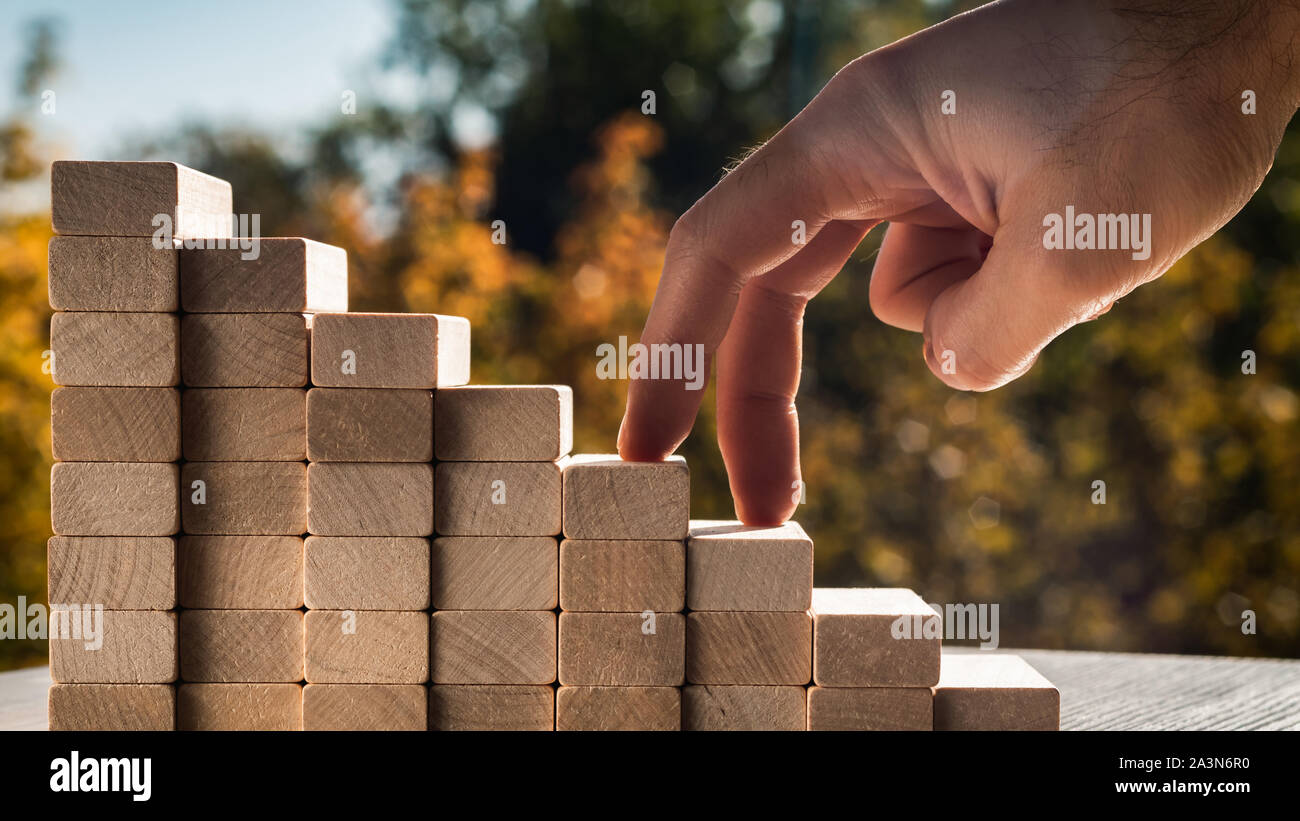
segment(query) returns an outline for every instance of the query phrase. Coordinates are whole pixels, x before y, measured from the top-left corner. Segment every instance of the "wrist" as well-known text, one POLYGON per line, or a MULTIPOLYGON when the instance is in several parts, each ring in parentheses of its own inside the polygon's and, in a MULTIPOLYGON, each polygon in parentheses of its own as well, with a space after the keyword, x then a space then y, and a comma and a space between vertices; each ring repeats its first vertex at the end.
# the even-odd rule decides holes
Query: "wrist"
POLYGON ((1271 109, 1283 108, 1288 119, 1300 106, 1300 0, 1217 0, 1195 4, 1182 0, 1112 0, 1111 11, 1117 16, 1127 19, 1132 27, 1132 39, 1145 53, 1152 73, 1174 72, 1176 76, 1200 76, 1206 84, 1225 94, 1250 90, 1271 109))

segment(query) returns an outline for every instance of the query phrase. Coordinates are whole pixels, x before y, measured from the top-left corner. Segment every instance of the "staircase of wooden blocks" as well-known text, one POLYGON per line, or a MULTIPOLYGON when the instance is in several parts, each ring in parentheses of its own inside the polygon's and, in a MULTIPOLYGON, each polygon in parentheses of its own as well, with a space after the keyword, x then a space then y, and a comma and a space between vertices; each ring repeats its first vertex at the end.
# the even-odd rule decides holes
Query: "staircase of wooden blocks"
POLYGON ((766 529, 689 518, 689 472, 685 462, 629 463, 612 456, 571 454, 573 393, 565 386, 470 386, 469 322, 442 315, 347 313, 347 255, 341 249, 297 238, 261 238, 255 255, 229 238, 231 190, 227 183, 171 163, 58 162, 52 172, 54 238, 50 245, 53 455, 49 579, 51 617, 49 717, 53 729, 723 730, 1057 728, 1060 699, 1055 688, 1015 656, 941 654, 937 614, 910 590, 813 588, 813 543, 797 523, 766 529), (175 228, 175 241, 154 242, 160 222, 175 228), (916 624, 915 638, 895 638, 894 626, 916 624))

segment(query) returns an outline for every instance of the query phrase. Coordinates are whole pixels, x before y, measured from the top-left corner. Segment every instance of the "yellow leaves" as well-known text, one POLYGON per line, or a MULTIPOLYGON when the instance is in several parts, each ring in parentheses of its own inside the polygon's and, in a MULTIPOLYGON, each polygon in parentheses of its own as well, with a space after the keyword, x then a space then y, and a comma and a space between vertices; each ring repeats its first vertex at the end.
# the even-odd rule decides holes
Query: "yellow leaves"
POLYGON ((485 169, 475 166, 479 160, 471 158, 462 172, 455 175, 455 188, 430 179, 413 183, 407 193, 407 222, 412 228, 405 240, 410 244, 412 259, 396 274, 410 310, 436 312, 467 316, 475 326, 486 320, 493 305, 511 285, 516 285, 523 279, 528 263, 512 256, 507 244, 493 243, 493 235, 503 232, 508 243, 508 225, 496 229, 476 218, 484 206, 485 169))
MULTIPOLYGON (((42 354, 48 343, 48 319, 45 255, 51 232, 48 216, 0 219, 0 452, 5 454, 0 476, 0 521, 5 522, 0 534, 0 601, 12 601, 20 594, 36 601, 44 592, 44 545, 49 526, 49 392, 53 386, 49 376, 42 372, 42 354)), ((0 670, 12 663, 37 661, 43 648, 14 642, 0 642, 0 670)))
POLYGON ((867 568, 882 586, 903 586, 908 583, 911 573, 911 564, 906 555, 906 548, 880 539, 872 539, 866 543, 867 568))
POLYGON ((1169 625, 1176 625, 1185 618, 1186 610, 1186 593, 1180 589, 1171 586, 1159 589, 1150 597, 1146 609, 1148 617, 1158 624, 1169 625))
POLYGON ((1288 423, 1295 420, 1300 402, 1294 392, 1287 388, 1279 385, 1265 385, 1257 393, 1259 407, 1266 417, 1273 422, 1280 424, 1288 423))

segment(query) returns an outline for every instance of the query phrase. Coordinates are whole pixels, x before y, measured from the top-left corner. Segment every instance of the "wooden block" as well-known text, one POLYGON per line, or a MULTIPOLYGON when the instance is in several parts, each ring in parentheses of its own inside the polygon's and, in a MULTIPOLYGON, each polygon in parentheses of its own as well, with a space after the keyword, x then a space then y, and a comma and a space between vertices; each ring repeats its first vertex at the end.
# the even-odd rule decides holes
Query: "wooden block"
POLYGON ((306 318, 299 314, 273 314, 239 313, 235 314, 186 314, 181 321, 181 380, 189 387, 302 387, 308 384, 308 335, 306 318))
POLYGON ((440 731, 550 731, 554 729, 555 707, 555 690, 549 685, 433 685, 429 690, 429 729, 440 731))
POLYGON ((48 250, 48 286, 50 307, 59 311, 142 312, 175 312, 178 306, 178 254, 172 244, 157 249, 149 237, 56 236, 50 239, 48 250))
POLYGON ((53 162, 51 174, 52 220, 54 230, 57 234, 150 237, 163 226, 155 217, 165 215, 171 223, 173 237, 228 236, 233 211, 231 186, 228 182, 172 162, 115 162, 62 160, 53 162))
POLYGON ((428 729, 428 697, 425 687, 417 685, 361 684, 309 684, 304 688, 302 711, 304 730, 311 731, 423 731, 428 729))
POLYGON ((445 388, 436 392, 434 417, 437 459, 449 461, 555 461, 571 452, 573 436, 573 401, 571 388, 563 385, 534 385, 530 386, 468 386, 445 388))
POLYGON ((440 610, 552 610, 558 605, 558 551, 554 537, 438 537, 432 544, 433 607, 440 610))
POLYGON ((682 729, 702 731, 802 731, 806 729, 806 690, 800 686, 740 686, 692 685, 682 688, 682 729))
POLYGON ((174 534, 179 530, 178 491, 178 467, 173 463, 62 462, 53 465, 51 471, 51 507, 53 532, 59 535, 80 536, 165 536, 174 534))
POLYGON ((178 384, 180 374, 179 359, 179 321, 173 314, 149 313, 60 312, 52 315, 50 330, 50 343, 53 354, 52 379, 57 386, 131 387, 166 387, 178 384))
POLYGON ((439 534, 462 536, 545 536, 559 534, 561 527, 561 479, 562 463, 546 462, 444 462, 436 465, 435 502, 436 529, 439 534))
POLYGON ((140 462, 170 462, 180 459, 181 420, 179 391, 171 388, 128 388, 56 387, 51 396, 51 433, 53 458, 57 461, 140 462))
POLYGON ((470 378, 470 325, 466 318, 433 314, 352 313, 319 313, 312 318, 312 384, 325 387, 384 388, 431 388, 466 384, 470 378))
POLYGON ((684 544, 678 541, 634 540, 565 540, 560 543, 559 584, 560 607, 567 611, 626 612, 673 612, 683 610, 686 581, 684 544))
POLYGON ((427 539, 410 537, 333 537, 311 536, 306 541, 305 602, 309 609, 356 610, 425 610, 430 604, 430 548, 427 539))
POLYGON ((174 686, 162 684, 52 684, 48 693, 48 718, 50 731, 175 731, 176 696, 174 686))
POLYGON ((664 462, 652 463, 625 462, 616 455, 586 455, 572 456, 565 465, 563 477, 564 536, 571 539, 644 539, 681 540, 687 537, 689 524, 689 470, 683 457, 673 456, 664 462))
POLYGON ((620 685, 677 686, 683 683, 684 672, 686 617, 679 613, 660 613, 643 615, 639 613, 580 613, 562 612, 559 621, 558 674, 561 685, 620 685))
POLYGON ((933 698, 929 688, 857 687, 829 687, 813 686, 808 689, 808 729, 815 731, 930 731, 933 725, 933 698))
POLYGON ((303 612, 296 610, 196 610, 181 611, 180 671, 182 679, 192 682, 237 683, 270 683, 297 682, 303 679, 303 657, 304 649, 303 612))
POLYGON ((300 462, 188 462, 181 467, 182 522, 185 533, 209 535, 301 535, 307 529, 307 467, 300 462), (202 482, 202 497, 196 482, 202 482))
POLYGON ((812 650, 812 618, 805 612, 716 612, 698 611, 688 615, 686 677, 691 683, 729 685, 806 685, 811 678, 812 650))
POLYGON ((556 614, 548 611, 442 611, 433 612, 431 623, 431 655, 432 681, 436 684, 551 684, 556 678, 556 614))
POLYGON ((427 464, 377 463, 365 464, 343 463, 313 463, 308 468, 308 528, 311 534, 337 536, 399 536, 422 537, 433 532, 433 468, 427 464))
POLYGON ((686 548, 687 607, 693 610, 724 611, 807 611, 811 604, 813 577, 813 543, 800 526, 792 521, 777 527, 748 527, 739 522, 692 520, 686 548))
POLYGON ((52 610, 49 615, 49 653, 52 680, 61 683, 116 683, 150 684, 173 682, 177 676, 177 618, 174 612, 146 611, 117 611, 82 608, 78 610, 52 610))
POLYGON ((676 731, 681 729, 681 691, 675 687, 641 686, 560 686, 556 694, 556 729, 567 731, 676 731))
POLYGON ((307 396, 307 457, 313 461, 369 462, 429 462, 433 456, 433 400, 430 390, 382 389, 312 388, 307 396))
POLYGON ((817 685, 835 687, 932 687, 939 679, 941 625, 938 614, 911 590, 896 588, 818 588, 813 591, 814 645, 813 679, 817 685), (895 638, 896 624, 902 638, 895 638))
POLYGON ((177 727, 183 731, 298 731, 303 729, 303 698, 301 685, 293 683, 186 683, 178 687, 177 710, 177 727))
POLYGON ((205 535, 186 535, 179 538, 178 553, 180 605, 185 608, 258 610, 297 609, 303 607, 303 541, 299 536, 205 535))
POLYGON ((179 257, 180 297, 183 311, 207 313, 272 312, 296 313, 347 310, 347 254, 342 248, 302 238, 259 238, 255 258, 244 258, 250 254, 241 248, 194 248, 180 250, 179 257))
POLYGON ((303 461, 306 457, 306 391, 298 388, 218 388, 214 389, 188 389, 182 395, 183 445, 184 459, 191 461, 303 461))
POLYGON ((306 680, 311 683, 369 683, 420 684, 429 680, 429 614, 418 612, 310 610, 306 615, 306 680))
POLYGON ((934 691, 934 730, 1059 730, 1060 693, 1052 684, 1018 655, 979 653, 943 653, 940 679, 934 691))
POLYGON ((56 604, 99 604, 110 610, 171 610, 177 604, 175 540, 168 537, 74 537, 54 536, 47 542, 47 557, 49 601, 56 604))

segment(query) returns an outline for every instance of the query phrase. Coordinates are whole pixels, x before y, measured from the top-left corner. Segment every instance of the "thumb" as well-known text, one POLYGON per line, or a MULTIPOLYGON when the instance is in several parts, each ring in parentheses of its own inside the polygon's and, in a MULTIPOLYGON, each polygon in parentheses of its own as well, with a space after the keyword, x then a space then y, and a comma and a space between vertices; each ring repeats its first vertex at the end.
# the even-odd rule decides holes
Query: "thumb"
POLYGON ((932 372, 947 385, 960 390, 987 391, 1009 383, 1026 372, 1049 342, 1077 323, 1098 315, 1128 289, 1116 284, 1127 279, 1118 269, 1133 266, 1125 251, 1046 251, 1035 219, 1025 219, 999 230, 981 267, 973 275, 949 285, 931 302, 924 320, 924 357, 932 372))

